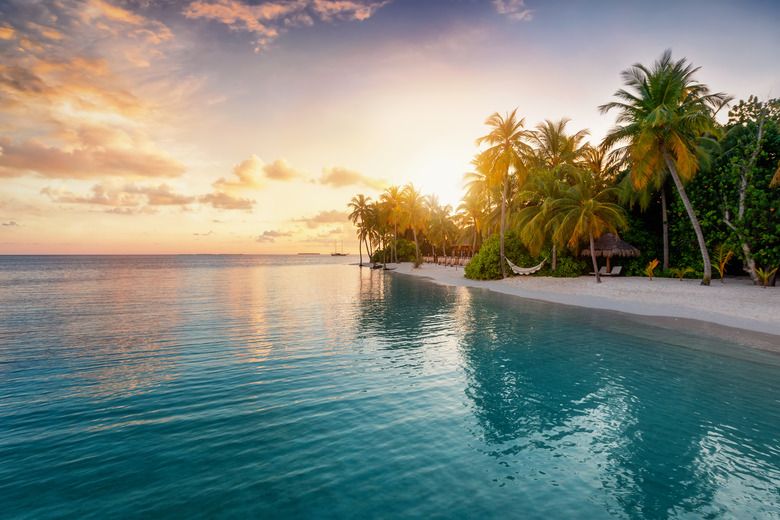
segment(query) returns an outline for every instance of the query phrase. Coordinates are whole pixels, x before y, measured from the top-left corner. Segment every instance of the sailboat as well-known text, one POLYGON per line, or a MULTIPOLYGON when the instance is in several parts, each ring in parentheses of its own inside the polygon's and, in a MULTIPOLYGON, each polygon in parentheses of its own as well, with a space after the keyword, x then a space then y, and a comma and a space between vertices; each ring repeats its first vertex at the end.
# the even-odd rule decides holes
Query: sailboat
POLYGON ((334 242, 334 250, 331 254, 331 256, 348 256, 349 253, 344 253, 343 250, 343 242, 342 240, 341 251, 338 250, 336 246, 337 246, 337 242, 335 240, 334 242))

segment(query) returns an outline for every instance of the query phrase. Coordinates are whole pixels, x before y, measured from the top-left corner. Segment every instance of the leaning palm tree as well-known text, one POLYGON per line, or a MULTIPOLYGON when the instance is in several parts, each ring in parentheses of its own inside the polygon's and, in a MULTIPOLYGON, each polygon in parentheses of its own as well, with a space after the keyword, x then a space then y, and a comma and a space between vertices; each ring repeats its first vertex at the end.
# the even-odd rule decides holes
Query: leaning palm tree
POLYGON ((562 191, 558 198, 549 202, 549 212, 557 225, 552 239, 561 244, 565 244, 575 249, 586 236, 589 242, 592 261, 597 283, 600 283, 593 239, 599 238, 604 232, 618 233, 618 229, 627 226, 624 208, 613 201, 617 198, 618 192, 617 188, 606 185, 589 170, 580 170, 572 173, 573 185, 562 191))
POLYGON ((359 248, 360 258, 359 264, 362 268, 362 246, 368 235, 367 226, 371 211, 371 197, 366 197, 362 194, 357 194, 347 205, 352 211, 348 216, 349 219, 358 229, 359 248))
POLYGON ((500 260, 502 277, 506 278, 504 238, 506 226, 506 214, 508 198, 509 176, 510 170, 514 170, 519 186, 525 182, 527 175, 524 157, 530 154, 530 148, 526 142, 530 135, 529 131, 523 129, 524 119, 516 120, 517 109, 503 117, 497 113, 493 113, 484 123, 492 128, 488 134, 477 139, 477 145, 486 144, 490 147, 484 151, 485 157, 489 158, 492 172, 500 173, 502 180, 503 192, 501 209, 500 232, 500 260))
POLYGON ((693 76, 698 70, 684 60, 672 61, 671 50, 666 50, 650 69, 638 63, 621 73, 625 83, 633 92, 621 89, 614 94, 619 100, 598 107, 603 114, 614 108, 618 110, 617 124, 602 141, 605 146, 621 143, 627 143, 631 169, 630 174, 635 189, 643 189, 664 167, 668 170, 693 226, 701 252, 704 270, 702 285, 709 285, 711 277, 711 265, 701 228, 683 184, 694 177, 705 154, 705 145, 714 143, 710 136, 718 135, 720 130, 715 120, 715 113, 731 99, 723 93, 711 93, 706 85, 694 81, 693 76))
POLYGON ((420 254, 417 231, 424 229, 426 216, 425 199, 421 192, 415 188, 413 183, 406 184, 402 191, 400 211, 401 213, 401 224, 404 229, 412 229, 415 244, 416 260, 419 264, 420 258, 420 254))

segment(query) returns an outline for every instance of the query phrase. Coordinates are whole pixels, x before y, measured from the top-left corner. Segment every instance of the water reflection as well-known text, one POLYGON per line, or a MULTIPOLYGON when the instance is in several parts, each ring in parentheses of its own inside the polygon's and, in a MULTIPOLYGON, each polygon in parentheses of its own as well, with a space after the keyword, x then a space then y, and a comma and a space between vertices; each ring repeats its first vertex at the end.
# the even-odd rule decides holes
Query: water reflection
POLYGON ((496 460, 510 480, 534 479, 547 481, 550 485, 579 488, 614 514, 631 518, 715 517, 749 506, 747 510, 761 510, 767 500, 778 505, 778 465, 780 410, 765 410, 751 403, 754 393, 777 392, 778 383, 767 368, 677 347, 655 344, 631 336, 611 334, 587 326, 589 314, 560 307, 527 305, 508 298, 482 297, 477 293, 472 304, 459 310, 460 346, 468 382, 465 391, 478 426, 474 433, 477 449, 496 460))

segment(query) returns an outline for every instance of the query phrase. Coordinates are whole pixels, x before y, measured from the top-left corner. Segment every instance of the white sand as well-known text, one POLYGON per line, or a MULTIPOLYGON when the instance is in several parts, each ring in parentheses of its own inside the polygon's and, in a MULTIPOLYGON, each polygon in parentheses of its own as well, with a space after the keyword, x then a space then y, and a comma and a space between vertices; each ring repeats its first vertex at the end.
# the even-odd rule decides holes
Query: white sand
POLYGON ((542 301, 584 307, 611 310, 640 316, 658 318, 646 320, 674 327, 699 330, 718 335, 725 335, 734 340, 739 334, 752 336, 750 343, 759 348, 780 352, 780 287, 763 288, 753 285, 749 279, 726 279, 725 285, 716 279, 708 286, 701 286, 699 280, 635 277, 602 277, 602 283, 596 283, 595 277, 564 278, 516 276, 504 280, 488 281, 477 281, 464 278, 464 269, 427 264, 415 269, 410 262, 398 265, 394 272, 430 278, 439 284, 483 288, 502 293, 542 301), (727 327, 733 329, 724 333, 727 327))

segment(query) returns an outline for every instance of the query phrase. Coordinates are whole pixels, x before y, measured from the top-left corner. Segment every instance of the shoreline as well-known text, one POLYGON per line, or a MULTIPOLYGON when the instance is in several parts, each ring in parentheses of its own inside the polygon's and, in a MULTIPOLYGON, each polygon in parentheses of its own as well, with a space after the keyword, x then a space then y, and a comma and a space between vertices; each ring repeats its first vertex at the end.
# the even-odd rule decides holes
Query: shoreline
POLYGON ((755 349, 780 354, 780 287, 759 288, 748 279, 727 279, 725 284, 714 280, 709 287, 700 285, 700 280, 634 277, 602 277, 602 283, 597 284, 593 276, 582 276, 578 278, 531 277, 515 276, 502 280, 480 281, 465 278, 463 268, 446 267, 432 264, 424 264, 417 269, 410 263, 393 264, 393 273, 426 278, 440 285, 486 289, 498 293, 543 302, 615 312, 631 316, 635 321, 666 328, 692 331, 755 349))

